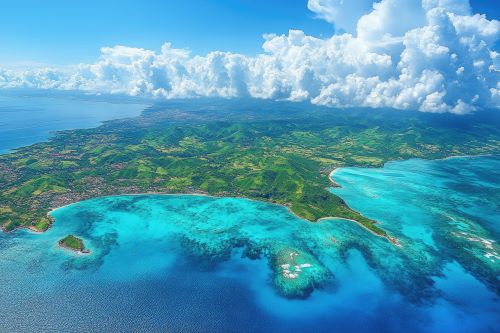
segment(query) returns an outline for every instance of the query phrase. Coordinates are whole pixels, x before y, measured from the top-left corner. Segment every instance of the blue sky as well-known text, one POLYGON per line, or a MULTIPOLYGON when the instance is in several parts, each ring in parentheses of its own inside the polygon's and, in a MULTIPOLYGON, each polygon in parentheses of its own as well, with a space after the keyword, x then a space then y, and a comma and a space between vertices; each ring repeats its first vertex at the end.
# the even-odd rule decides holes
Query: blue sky
POLYGON ((468 0, 381 0, 374 4, 372 0, 202 0, 176 1, 144 0, 14 0, 0 4, 0 88, 60 89, 103 94, 118 94, 166 99, 208 97, 249 97, 303 101, 334 107, 360 107, 408 109, 430 112, 464 114, 483 108, 500 108, 500 55, 499 51, 500 29, 498 0, 471 0, 472 12, 468 0), (264 40, 262 34, 273 33, 264 40), (486 13, 486 18, 473 13, 486 13))
POLYGON ((331 25, 321 20, 314 19, 314 14, 307 10, 307 1, 273 0, 220 0, 214 1, 204 0, 174 1, 144 0, 139 1, 123 0, 100 1, 96 0, 77 1, 57 0, 46 1, 36 0, 16 0, 2 3, 0 13, 0 41, 1 49, 0 62, 27 61, 37 61, 51 63, 71 63, 95 60, 101 46, 125 45, 158 50, 166 40, 181 48, 188 48, 196 54, 205 54, 210 51, 221 50, 250 54, 261 52, 262 34, 270 32, 285 33, 291 28, 301 29, 313 35, 330 35, 333 30, 331 25))
MULTIPOLYGON (((289 29, 300 29, 313 36, 330 36, 334 30, 330 24, 314 18, 314 14, 307 10, 307 0, 193 0, 187 1, 133 0, 94 0, 78 1, 56 0, 45 1, 39 0, 15 0, 1 3, 0 12, 0 64, 9 65, 17 63, 32 62, 62 65, 66 64, 93 61, 98 57, 100 47, 105 46, 124 45, 158 50, 165 41, 172 42, 175 47, 188 48, 195 54, 205 54, 213 49, 253 55, 261 52, 263 33, 287 33, 289 29)), ((495 5, 497 0, 472 0, 472 6, 479 12, 488 14, 489 18, 499 18, 500 6, 495 5)))

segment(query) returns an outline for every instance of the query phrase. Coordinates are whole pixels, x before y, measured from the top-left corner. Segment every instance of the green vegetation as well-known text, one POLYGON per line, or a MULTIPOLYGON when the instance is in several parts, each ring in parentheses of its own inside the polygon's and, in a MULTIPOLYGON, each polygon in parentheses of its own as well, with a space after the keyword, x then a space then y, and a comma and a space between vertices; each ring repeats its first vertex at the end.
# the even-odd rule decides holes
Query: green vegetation
POLYGON ((41 232, 45 231, 52 225, 53 219, 49 216, 45 217, 41 217, 37 222, 36 220, 30 227, 30 229, 37 232, 41 232))
POLYGON ((445 115, 433 115, 396 111, 356 110, 335 110, 289 103, 252 102, 213 102, 202 101, 186 103, 172 102, 167 106, 157 106, 146 111, 141 117, 109 122, 96 129, 63 131, 50 141, 21 149, 14 153, 0 156, 0 223, 6 232, 21 226, 44 230, 51 224, 46 215, 50 209, 97 196, 139 193, 203 193, 218 196, 238 196, 286 205, 296 215, 311 221, 326 217, 339 217, 355 220, 374 233, 391 239, 376 222, 350 209, 343 200, 328 191, 332 184, 327 176, 335 167, 348 166, 380 167, 388 160, 415 158, 442 158, 452 155, 500 153, 500 130, 488 119, 471 120, 470 118, 445 115))
POLYGON ((79 238, 73 235, 69 235, 62 239, 58 242, 59 246, 63 247, 70 250, 81 253, 88 253, 89 251, 85 249, 85 247, 83 241, 79 238))

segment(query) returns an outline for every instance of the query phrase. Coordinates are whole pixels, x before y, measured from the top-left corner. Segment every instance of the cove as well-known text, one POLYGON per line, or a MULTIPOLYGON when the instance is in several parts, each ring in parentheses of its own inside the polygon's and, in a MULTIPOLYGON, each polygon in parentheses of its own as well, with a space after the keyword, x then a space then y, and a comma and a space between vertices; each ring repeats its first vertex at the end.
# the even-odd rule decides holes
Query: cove
POLYGON ((382 169, 345 168, 337 171, 333 177, 343 188, 331 189, 346 200, 351 207, 380 222, 384 228, 400 240, 402 247, 398 248, 349 221, 334 219, 311 223, 296 218, 284 207, 243 199, 180 195, 147 195, 98 198, 63 207, 51 213, 57 222, 46 233, 36 234, 23 230, 0 235, 0 326, 5 331, 31 332, 47 330, 101 332, 145 331, 152 332, 173 331, 267 331, 278 332, 301 331, 328 332, 334 331, 481 332, 492 331, 499 326, 500 308, 495 282, 498 277, 498 206, 500 161, 496 156, 435 161, 414 160, 389 163, 382 169), (91 255, 81 256, 57 247, 57 241, 69 234, 77 234, 91 250, 91 255), (284 277, 285 273, 298 275, 293 278, 284 277))

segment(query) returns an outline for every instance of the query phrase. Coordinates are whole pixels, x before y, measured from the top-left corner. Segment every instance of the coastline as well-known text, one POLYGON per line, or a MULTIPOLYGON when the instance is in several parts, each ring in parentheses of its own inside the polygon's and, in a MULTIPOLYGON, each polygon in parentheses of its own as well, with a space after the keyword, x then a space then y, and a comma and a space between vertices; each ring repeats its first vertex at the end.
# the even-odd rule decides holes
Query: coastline
MULTIPOLYGON (((339 219, 355 223, 375 236, 387 239, 391 243, 396 246, 401 246, 397 238, 387 235, 380 235, 371 230, 358 221, 351 219, 335 216, 327 216, 320 218, 315 221, 310 221, 300 216, 293 212, 288 204, 283 204, 239 196, 223 196, 211 195, 207 193, 199 192, 173 193, 143 192, 145 193, 127 193, 103 196, 91 198, 85 200, 67 204, 50 210, 47 214, 51 214, 57 210, 89 200, 108 198, 119 196, 161 196, 195 196, 212 198, 217 199, 225 198, 232 199, 239 199, 272 205, 287 209, 287 211, 297 218, 307 223, 318 223, 325 220, 339 219)), ((50 215, 53 220, 55 221, 54 217, 50 215)), ((345 205, 350 209, 351 209, 347 204, 345 205)), ((362 216, 366 218, 365 216, 358 212, 362 216)), ((37 233, 43 233, 43 231, 37 233)))
MULTIPOLYGON (((17 143, 16 146, 8 147, 3 146, 0 150, 0 155, 7 155, 16 153, 19 150, 32 147, 36 145, 46 143, 52 141, 54 137, 63 132, 77 130, 83 130, 99 128, 100 127, 111 121, 118 121, 126 119, 140 117, 149 109, 154 105, 154 103, 142 100, 133 101, 131 98, 126 101, 117 103, 112 101, 100 100, 95 96, 91 96, 79 93, 77 93, 74 101, 83 101, 87 103, 99 103, 125 105, 137 105, 137 111, 130 111, 123 115, 121 114, 115 117, 103 117, 96 120, 92 117, 88 118, 93 122, 82 126, 76 122, 67 127, 61 128, 48 129, 42 137, 38 137, 35 141, 31 141, 21 144, 17 143)), ((46 95, 40 96, 29 94, 25 97, 29 99, 57 99, 67 101, 71 99, 66 96, 54 96, 46 95)), ((5 96, 5 94, 0 94, 0 96, 5 96)), ((11 95, 10 98, 14 98, 11 95)))
POLYGON ((438 160, 448 160, 452 159, 469 158, 486 157, 491 157, 496 155, 494 154, 478 154, 476 155, 454 155, 447 157, 439 159, 435 159, 438 160))
MULTIPOLYGON (((292 215, 305 222, 310 223, 317 223, 323 220, 336 219, 344 220, 355 223, 375 236, 385 238, 391 243, 396 246, 401 247, 398 239, 389 235, 384 235, 378 234, 368 228, 359 221, 352 219, 335 216, 325 216, 313 221, 308 220, 298 215, 292 211, 290 205, 286 203, 282 204, 280 203, 235 195, 228 193, 225 195, 211 195, 205 192, 199 191, 194 191, 190 192, 181 192, 177 193, 155 192, 127 193, 120 193, 94 197, 69 203, 58 207, 52 208, 46 213, 51 222, 46 230, 38 230, 30 226, 20 226, 9 232, 20 229, 24 229, 34 233, 41 234, 51 228, 56 221, 52 214, 56 211, 63 208, 77 204, 84 201, 102 198, 106 198, 118 196, 145 196, 149 195, 162 196, 195 196, 215 198, 230 198, 247 200, 274 205, 286 208, 292 215)), ((327 176, 333 188, 342 188, 342 185, 336 182, 334 178, 335 174, 342 168, 383 168, 388 163, 405 160, 391 160, 386 162, 380 167, 349 166, 335 167, 327 176)), ((478 155, 454 155, 436 159, 411 158, 406 160, 416 159, 420 160, 435 161, 452 159, 457 158, 474 158, 479 157, 496 156, 493 154, 482 154, 478 155)), ((369 220, 369 218, 354 210, 346 203, 345 204, 348 208, 356 212, 369 220)))
POLYGON ((57 247, 63 249, 72 253, 79 256, 86 256, 91 254, 91 251, 87 249, 81 250, 76 250, 66 246, 58 242, 57 245, 57 247))
POLYGON ((91 253, 91 251, 87 248, 86 248, 84 240, 73 234, 71 234, 61 239, 57 242, 58 247, 62 248, 66 250, 71 251, 79 255, 86 255, 91 253))
MULTIPOLYGON (((360 166, 348 166, 336 167, 327 175, 334 188, 342 188, 343 186, 336 181, 334 177, 337 172, 344 168, 351 168, 372 169, 383 168, 389 163, 396 162, 413 160, 436 161, 442 161, 454 159, 462 159, 471 158, 486 157, 497 156, 494 154, 479 154, 475 155, 453 155, 441 158, 433 159, 418 158, 414 158, 398 160, 391 160, 384 162, 382 166, 378 167, 360 166)), ((363 228, 371 233, 376 236, 388 239, 391 243, 398 247, 402 247, 398 239, 389 235, 385 236, 380 235, 367 228, 361 223, 355 220, 346 218, 338 217, 324 217, 319 219, 318 218, 318 222, 322 220, 333 219, 340 219, 355 222, 363 228)), ((353 209, 346 203, 346 206, 353 210, 357 212, 357 211, 353 209)), ((365 216, 358 212, 361 216, 365 216)))
POLYGON ((328 177, 330 181, 333 185, 333 187, 338 188, 342 188, 342 186, 338 183, 336 182, 334 178, 334 174, 343 168, 346 168, 344 167, 335 167, 328 175, 328 177))
POLYGON ((380 166, 347 166, 335 167, 328 175, 330 181, 333 185, 333 187, 338 188, 342 188, 342 185, 335 181, 334 176, 337 172, 344 168, 354 168, 369 169, 373 169, 384 168, 388 163, 406 161, 414 160, 433 161, 441 161, 453 159, 477 158, 480 157, 492 157, 497 155, 495 154, 479 154, 475 155, 453 155, 441 158, 431 159, 422 158, 414 157, 416 158, 402 159, 398 160, 398 159, 386 161, 380 166))
MULTIPOLYGON (((369 229, 359 222, 355 220, 347 218, 339 217, 325 217, 318 219, 318 223, 319 222, 323 220, 328 220, 335 219, 347 221, 352 222, 357 224, 369 232, 374 236, 387 239, 390 243, 398 247, 402 247, 402 246, 398 239, 387 234, 386 236, 380 235, 369 229)), ((360 213, 359 214, 363 216, 365 216, 360 213)), ((379 224, 378 221, 377 224, 379 224)))

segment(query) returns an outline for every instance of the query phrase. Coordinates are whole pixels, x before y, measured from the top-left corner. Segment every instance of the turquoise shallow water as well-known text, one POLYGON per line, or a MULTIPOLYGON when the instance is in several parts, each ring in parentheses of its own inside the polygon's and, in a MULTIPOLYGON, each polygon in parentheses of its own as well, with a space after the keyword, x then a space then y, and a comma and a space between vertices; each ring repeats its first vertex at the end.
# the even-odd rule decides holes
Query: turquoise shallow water
POLYGON ((500 234, 500 157, 477 157, 475 158, 453 158, 446 160, 431 161, 413 160, 388 163, 381 169, 343 168, 334 174, 334 179, 344 187, 331 190, 343 198, 354 208, 382 223, 385 229, 399 237, 403 237, 410 247, 422 244, 426 251, 435 250, 449 254, 466 265, 471 261, 484 263, 498 277, 500 256, 498 245, 500 234), (451 249, 462 246, 462 251, 451 249))
POLYGON ((188 196, 124 196, 94 199, 58 209, 52 215, 57 219, 54 227, 42 235, 23 231, 0 235, 0 326, 5 332, 72 331, 100 332, 105 331, 244 331, 386 332, 495 332, 500 325, 500 304, 498 293, 499 262, 498 258, 500 163, 498 158, 482 157, 439 161, 414 160, 388 163, 383 169, 348 168, 339 170, 334 177, 344 188, 331 190, 342 196, 352 207, 382 223, 385 229, 400 239, 402 247, 398 248, 349 221, 332 219, 313 224, 296 218, 283 207, 241 199, 188 196), (86 256, 77 255, 57 247, 56 242, 69 233, 81 236, 93 253, 86 256), (288 260, 290 253, 297 253, 296 263, 305 263, 296 279, 283 279, 283 260, 288 260))

